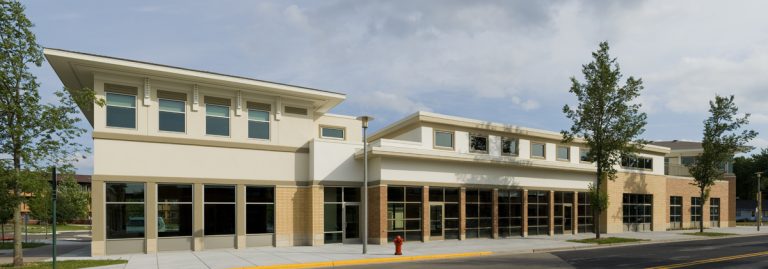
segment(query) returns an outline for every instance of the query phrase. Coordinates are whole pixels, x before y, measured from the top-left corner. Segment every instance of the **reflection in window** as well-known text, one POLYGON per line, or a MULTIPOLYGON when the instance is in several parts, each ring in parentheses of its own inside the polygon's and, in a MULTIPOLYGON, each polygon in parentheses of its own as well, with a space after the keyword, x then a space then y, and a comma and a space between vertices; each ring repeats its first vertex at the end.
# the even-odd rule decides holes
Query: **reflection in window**
POLYGON ((171 184, 158 184, 158 237, 186 236, 192 236, 192 218, 193 214, 192 203, 192 185, 188 184, 177 185, 171 184))
POLYGON ((204 185, 204 235, 227 235, 235 233, 235 204, 235 186, 215 185, 204 185))
POLYGON ((405 240, 421 240, 422 232, 421 228, 422 192, 422 187, 413 187, 391 186, 387 188, 387 202, 388 240, 391 241, 399 234, 405 240))
POLYGON ((143 238, 145 234, 144 195, 144 183, 106 183, 106 231, 107 239, 134 238, 143 238))
POLYGON ((132 95, 107 92, 106 95, 107 102, 106 109, 107 114, 106 125, 110 127, 135 128, 136 126, 136 96, 132 95))
POLYGON ((210 135, 229 136, 229 106, 206 104, 206 134, 210 135))
POLYGON ((435 147, 452 148, 453 148, 453 134, 452 132, 440 131, 435 131, 435 142, 434 140, 435 147))
POLYGON ((343 128, 323 127, 321 129, 321 137, 323 138, 344 139, 345 137, 344 129, 343 128))
POLYGON ((490 190, 466 189, 466 203, 465 207, 466 221, 466 238, 490 238, 492 235, 492 213, 493 209, 492 198, 492 191, 490 190))
POLYGON ((470 134, 470 150, 471 152, 482 153, 487 153, 488 151, 488 136, 480 135, 476 135, 472 134, 471 136, 470 134))
POLYGON ((270 115, 269 111, 260 110, 256 109, 248 109, 248 138, 264 139, 266 140, 270 139, 270 125, 269 118, 270 120, 270 115))
POLYGON ((501 143, 502 149, 502 155, 518 156, 518 140, 514 138, 502 138, 502 145, 501 143))
POLYGON ((159 99, 159 130, 163 131, 176 132, 185 132, 185 101, 173 100, 159 99))
POLYGON ((543 143, 531 143, 531 157, 538 158, 545 158, 545 144, 543 143))
POLYGON ((274 218, 275 214, 274 209, 274 187, 266 187, 246 186, 246 234, 274 233, 274 226, 275 222, 274 218))

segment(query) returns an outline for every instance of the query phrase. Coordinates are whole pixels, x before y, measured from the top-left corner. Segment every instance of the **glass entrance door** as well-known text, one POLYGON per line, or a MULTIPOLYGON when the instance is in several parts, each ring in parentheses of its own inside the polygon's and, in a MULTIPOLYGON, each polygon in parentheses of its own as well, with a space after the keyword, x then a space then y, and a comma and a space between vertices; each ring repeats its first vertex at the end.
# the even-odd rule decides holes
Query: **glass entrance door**
POLYGON ((344 209, 344 243, 357 243, 361 242, 360 227, 360 208, 359 204, 345 204, 344 209))
POLYGON ((563 233, 565 234, 572 233, 572 224, 573 224, 572 220, 573 216, 572 213, 573 213, 571 204, 564 204, 563 207, 563 233))
POLYGON ((430 204, 430 240, 444 240, 444 204, 430 204))

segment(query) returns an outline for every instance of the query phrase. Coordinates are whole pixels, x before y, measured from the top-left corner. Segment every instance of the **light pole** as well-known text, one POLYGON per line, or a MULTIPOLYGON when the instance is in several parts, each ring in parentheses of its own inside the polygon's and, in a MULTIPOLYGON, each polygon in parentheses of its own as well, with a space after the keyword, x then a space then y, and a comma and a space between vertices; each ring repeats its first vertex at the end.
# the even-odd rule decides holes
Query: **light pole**
POLYGON ((757 211, 758 211, 756 215, 757 227, 757 231, 760 231, 760 228, 762 220, 762 205, 761 184, 761 176, 763 172, 756 172, 756 173, 758 180, 757 201, 757 211))
POLYGON ((362 122, 363 134, 362 140, 363 144, 364 158, 364 164, 363 205, 363 226, 362 238, 363 248, 362 253, 367 254, 368 225, 368 163, 367 140, 366 133, 368 126, 369 121, 373 121, 373 117, 369 116, 361 116, 356 118, 362 122))

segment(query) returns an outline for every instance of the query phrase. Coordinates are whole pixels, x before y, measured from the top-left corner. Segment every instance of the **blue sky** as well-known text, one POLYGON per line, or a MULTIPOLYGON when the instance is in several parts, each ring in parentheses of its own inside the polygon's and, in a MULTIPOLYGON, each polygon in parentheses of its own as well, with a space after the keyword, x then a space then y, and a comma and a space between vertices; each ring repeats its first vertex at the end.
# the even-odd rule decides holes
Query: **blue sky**
MULTIPOLYGON (((751 128, 768 135, 768 48, 768 21, 763 17, 768 4, 760 1, 719 2, 713 1, 194 1, 46 1, 25 1, 28 16, 37 26, 33 29, 40 45, 236 75, 347 93, 347 100, 332 113, 353 115, 370 114, 378 118, 371 124, 374 130, 416 111, 421 110, 557 131, 571 126, 561 111, 563 105, 576 101, 568 91, 571 75, 581 79, 581 65, 587 63, 599 42, 608 40, 625 76, 642 77, 645 87, 640 101, 648 115, 647 131, 642 137, 652 140, 699 140, 703 121, 707 117, 708 101, 716 94, 734 94, 741 110, 752 114, 751 128)), ((34 69, 46 97, 63 86, 46 62, 42 67, 34 69)), ((79 173, 92 173, 92 159, 87 159, 78 164, 79 173)), ((768 142, 761 134, 752 145, 767 148, 768 142)), ((90 132, 82 142, 91 145, 90 132)))

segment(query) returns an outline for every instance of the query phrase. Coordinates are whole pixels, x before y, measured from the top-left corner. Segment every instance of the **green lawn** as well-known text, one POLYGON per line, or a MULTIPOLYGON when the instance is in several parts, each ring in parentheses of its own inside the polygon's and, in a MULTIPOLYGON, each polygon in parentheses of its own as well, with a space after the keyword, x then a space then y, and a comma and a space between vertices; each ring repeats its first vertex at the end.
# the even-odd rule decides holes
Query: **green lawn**
POLYGON ((729 233, 711 232, 702 232, 704 233, 698 232, 694 232, 696 233, 685 233, 683 234, 689 235, 700 236, 713 237, 717 237, 734 235, 736 234, 729 233))
MULTIPOLYGON (((68 260, 64 261, 57 261, 57 269, 69 269, 84 268, 102 266, 119 264, 123 264, 127 263, 127 260, 68 260)), ((51 262, 33 262, 17 268, 32 269, 46 269, 52 267, 51 262)), ((12 264, 4 264, 0 266, 1 267, 6 267, 10 268, 13 267, 12 264)))
MULTIPOLYGON (((57 232, 66 231, 84 230, 88 230, 92 229, 90 225, 84 225, 62 224, 58 224, 57 227, 57 232)), ((44 225, 28 225, 28 233, 42 233, 46 232, 51 233, 51 229, 52 227, 44 225)), ((13 230, 13 226, 6 224, 5 231, 7 234, 11 234, 13 230)), ((22 233, 24 233, 26 228, 22 224, 22 233)))
POLYGON ((597 239, 593 238, 577 240, 568 240, 568 242, 582 243, 603 244, 610 244, 625 243, 643 241, 649 241, 645 239, 628 238, 614 237, 606 237, 608 238, 603 238, 597 239))
MULTIPOLYGON (((25 243, 23 241, 22 246, 24 248, 36 248, 41 246, 48 245, 44 243, 39 243, 35 242, 25 243)), ((10 241, 6 241, 8 242, 4 242, 0 243, 0 249, 13 249, 13 243, 10 241)))

